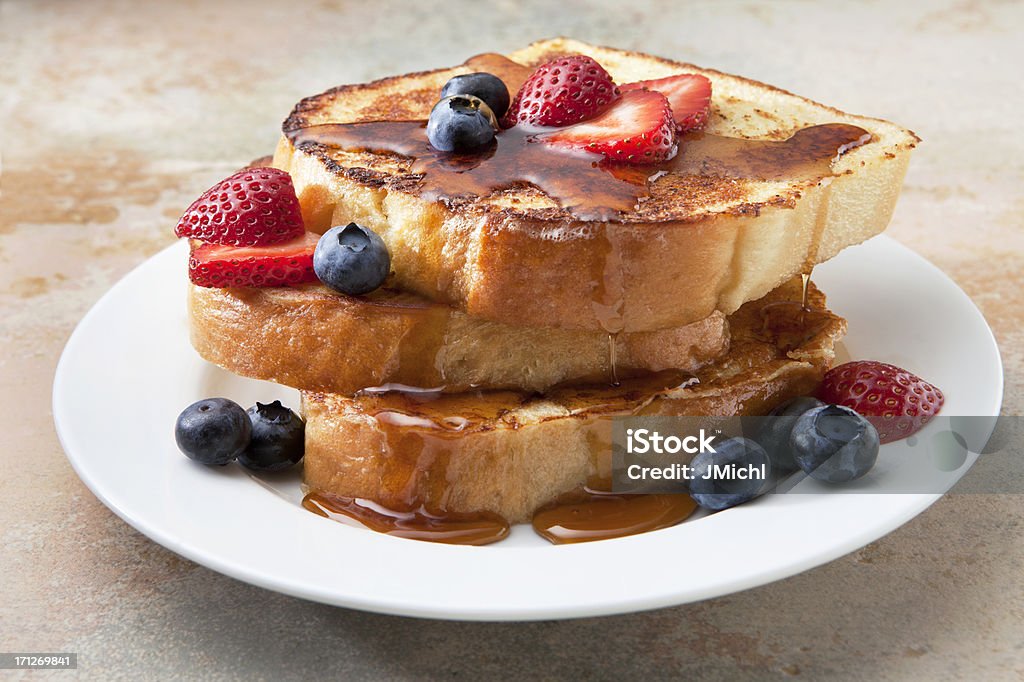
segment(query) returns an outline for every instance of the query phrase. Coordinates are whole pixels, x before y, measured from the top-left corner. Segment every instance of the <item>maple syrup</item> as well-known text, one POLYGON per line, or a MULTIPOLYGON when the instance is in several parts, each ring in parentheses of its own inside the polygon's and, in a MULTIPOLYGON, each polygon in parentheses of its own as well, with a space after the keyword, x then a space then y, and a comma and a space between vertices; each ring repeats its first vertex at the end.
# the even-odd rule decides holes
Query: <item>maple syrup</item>
POLYGON ((773 338, 781 349, 787 352, 808 342, 828 326, 832 318, 824 312, 804 307, 797 301, 785 301, 766 305, 761 309, 762 323, 762 333, 773 338))
POLYGON ((774 343, 781 349, 786 352, 805 344, 831 324, 832 316, 825 311, 816 309, 811 306, 809 301, 810 271, 801 275, 800 300, 780 301, 767 304, 760 308, 762 337, 774 343))
MULTIPOLYGON (((507 390, 473 390, 455 393, 392 386, 376 388, 357 393, 363 410, 377 421, 382 432, 417 433, 427 438, 448 441, 481 431, 488 431, 498 427, 520 428, 516 412, 519 407, 536 399, 536 394, 507 390)), ((550 387, 544 397, 572 412, 585 412, 606 417, 631 414, 655 397, 681 387, 692 385, 697 379, 691 372, 671 369, 641 374, 629 379, 628 391, 596 379, 593 383, 575 381, 550 387)), ((395 442, 388 455, 414 444, 417 453, 432 444, 428 440, 421 443, 395 442)))
MULTIPOLYGON (((528 393, 494 390, 457 393, 379 387, 359 393, 361 410, 375 422, 374 429, 380 436, 377 481, 373 501, 383 509, 407 511, 426 508, 438 516, 450 506, 453 489, 448 476, 453 457, 458 457, 459 440, 486 431, 521 428, 517 408, 537 397, 528 393)), ((632 379, 628 390, 613 388, 604 383, 555 386, 548 392, 547 398, 558 403, 568 412, 578 415, 590 452, 607 454, 597 458, 597 470, 610 474, 611 426, 613 417, 638 413, 660 394, 694 382, 694 377, 686 372, 668 370, 632 379)))
POLYGON ((623 266, 621 252, 617 241, 611 237, 609 224, 604 224, 596 237, 603 248, 603 258, 597 261, 591 276, 593 291, 591 301, 591 308, 599 325, 608 335, 608 353, 609 383, 613 386, 619 385, 617 362, 617 346, 618 336, 625 327, 623 266))
POLYGON ((393 390, 388 392, 363 394, 361 402, 368 416, 374 420, 381 439, 381 454, 378 486, 374 501, 387 508, 405 510, 422 506, 434 510, 448 509, 452 490, 447 474, 452 453, 458 446, 455 441, 481 431, 492 429, 500 422, 511 428, 519 428, 510 414, 515 407, 530 396, 508 391, 471 391, 456 393, 393 390))
POLYGON ((708 176, 765 181, 811 181, 832 176, 832 164, 843 154, 870 141, 872 135, 863 129, 849 124, 832 123, 811 126, 798 130, 785 140, 760 140, 727 137, 700 132, 685 133, 681 138, 680 151, 675 158, 662 165, 663 169, 675 174, 708 176))
POLYGON ((685 494, 653 494, 637 495, 615 494, 587 488, 567 494, 552 504, 537 511, 532 520, 533 529, 540 535, 554 544, 567 544, 617 538, 664 528, 678 524, 687 518, 695 511, 697 506, 690 496, 685 494))
POLYGON ((302 506, 318 515, 348 524, 361 526, 377 532, 398 537, 450 544, 473 545, 483 545, 499 541, 508 536, 510 529, 508 522, 497 514, 486 512, 463 514, 449 512, 433 513, 421 507, 405 511, 397 511, 367 500, 312 492, 303 497, 302 506))
POLYGON ((383 121, 361 123, 317 125, 296 130, 287 135, 296 148, 315 145, 352 151, 386 152, 410 158, 409 175, 419 176, 417 189, 420 195, 430 201, 443 200, 454 202, 481 197, 518 186, 534 185, 581 220, 605 221, 633 209, 638 198, 646 194, 646 187, 638 180, 616 178, 596 154, 556 149, 538 142, 536 132, 518 127, 501 132, 490 144, 470 153, 441 152, 432 147, 426 138, 426 121, 383 121))
POLYGON ((620 385, 617 364, 617 333, 610 333, 608 336, 608 353, 609 375, 609 384, 615 388, 620 385))
POLYGON ((501 132, 489 145, 470 153, 441 152, 432 147, 426 138, 426 121, 380 121, 372 122, 315 125, 286 133, 296 149, 317 145, 353 152, 391 153, 410 158, 409 174, 416 177, 418 191, 425 199, 455 202, 487 196, 499 191, 525 185, 535 186, 581 221, 612 221, 635 209, 640 200, 650 195, 651 177, 656 183, 667 173, 758 180, 807 180, 829 176, 832 162, 846 150, 867 142, 871 135, 859 127, 845 124, 824 124, 802 129, 785 141, 746 140, 703 133, 687 133, 682 137, 679 154, 669 162, 644 166, 627 166, 607 163, 597 154, 556 148, 543 143, 543 134, 520 126, 501 132))
MULTIPOLYGON (((686 494, 623 495, 584 488, 567 494, 536 512, 531 523, 537 533, 554 544, 567 544, 616 538, 673 526, 685 520, 696 510, 697 504, 686 494)), ((500 541, 508 536, 511 526, 499 515, 488 512, 462 513, 428 511, 421 507, 407 511, 397 511, 371 501, 310 491, 303 499, 302 506, 317 515, 343 523, 402 538, 450 544, 483 545, 500 541)))

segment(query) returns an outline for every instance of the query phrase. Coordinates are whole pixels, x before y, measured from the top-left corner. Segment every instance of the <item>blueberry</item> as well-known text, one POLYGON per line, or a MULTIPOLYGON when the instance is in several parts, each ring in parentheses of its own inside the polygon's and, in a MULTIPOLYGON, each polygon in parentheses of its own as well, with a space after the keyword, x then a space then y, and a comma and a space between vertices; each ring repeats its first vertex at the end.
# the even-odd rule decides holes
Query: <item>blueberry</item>
POLYGON ((390 271, 390 256, 382 239, 373 231, 353 223, 343 226, 333 227, 321 236, 314 251, 313 266, 317 277, 328 287, 347 295, 361 295, 377 289, 387 277, 390 271))
POLYGON ((825 405, 806 412, 797 419, 792 431, 790 442, 796 462, 802 470, 815 479, 831 483, 841 483, 856 479, 867 473, 876 462, 879 449, 879 435, 874 426, 860 414, 846 407, 837 405, 825 405))
POLYGON ((707 451, 697 454, 691 462, 692 472, 690 483, 690 495, 699 505, 712 510, 720 510, 740 504, 752 499, 760 493, 771 471, 770 459, 764 449, 754 441, 739 436, 714 442, 714 452, 707 451), (722 466, 735 465, 736 471, 745 471, 750 464, 757 468, 756 474, 748 478, 742 478, 723 475, 721 471, 717 472, 712 471, 711 466, 722 466), (712 478, 704 478, 710 471, 712 478), (759 475, 763 469, 764 477, 759 475))
POLYGON ((440 151, 453 152, 469 151, 488 144, 494 139, 497 122, 492 111, 484 101, 471 95, 453 95, 438 102, 431 111, 427 126, 427 135, 431 145, 440 151))
POLYGON ((258 403, 247 411, 252 427, 252 436, 250 444, 238 458, 239 463, 251 470, 263 472, 278 471, 289 468, 301 460, 304 454, 304 422, 299 416, 278 401, 266 405, 258 403))
POLYGON ((250 420, 245 411, 235 402, 222 398, 209 398, 193 403, 178 416, 175 427, 175 440, 180 450, 191 459, 207 465, 225 465, 239 456, 249 444, 252 431, 250 420))
POLYGON ((773 470, 780 472, 792 471, 798 468, 790 444, 790 436, 798 417, 810 410, 825 404, 814 397, 804 396, 798 397, 779 406, 770 412, 768 416, 762 420, 762 426, 757 438, 758 443, 765 449, 771 460, 773 470))
POLYGON ((499 118, 505 114, 510 104, 510 95, 504 82, 492 74, 484 72, 476 72, 453 77, 443 87, 440 94, 441 99, 454 95, 472 95, 484 101, 492 111, 495 116, 499 118))

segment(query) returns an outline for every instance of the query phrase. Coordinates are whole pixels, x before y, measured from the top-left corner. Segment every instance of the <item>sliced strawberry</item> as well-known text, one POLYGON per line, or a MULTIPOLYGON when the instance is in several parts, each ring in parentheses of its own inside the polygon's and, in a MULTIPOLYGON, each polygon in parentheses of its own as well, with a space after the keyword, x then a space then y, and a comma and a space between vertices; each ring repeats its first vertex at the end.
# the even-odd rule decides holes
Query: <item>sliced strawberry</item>
POLYGON ((513 100, 503 120, 503 126, 507 128, 522 123, 540 126, 565 126, 593 118, 608 108, 619 96, 619 91, 607 71, 597 62, 589 57, 581 55, 569 55, 545 63, 538 67, 525 82, 513 100))
POLYGON ((269 246, 236 247, 193 241, 189 265, 189 278, 195 285, 212 288, 289 286, 317 280, 313 267, 313 254, 320 236, 307 232, 292 240, 269 246))
POLYGON ((638 89, 645 89, 661 92, 668 100, 680 132, 701 128, 706 122, 709 114, 712 89, 711 83, 706 77, 696 74, 680 74, 660 79, 640 81, 623 85, 619 88, 623 93, 638 89))
POLYGON ((836 367, 826 373, 818 396, 828 403, 844 405, 856 411, 869 419, 878 431, 881 444, 904 438, 920 430, 942 407, 944 400, 941 390, 908 371, 889 364, 873 361, 854 361, 836 367))
POLYGON ((176 226, 175 233, 178 237, 186 237, 212 243, 236 246, 264 246, 288 241, 301 236, 304 231, 302 216, 292 181, 288 173, 274 168, 261 167, 242 170, 227 178, 205 192, 186 210, 176 226))
POLYGON ((676 150, 676 125, 667 99, 659 93, 647 90, 637 89, 624 94, 608 111, 594 119, 553 132, 538 135, 538 139, 550 145, 588 151, 604 155, 611 162, 641 164, 660 162, 672 157, 676 150))

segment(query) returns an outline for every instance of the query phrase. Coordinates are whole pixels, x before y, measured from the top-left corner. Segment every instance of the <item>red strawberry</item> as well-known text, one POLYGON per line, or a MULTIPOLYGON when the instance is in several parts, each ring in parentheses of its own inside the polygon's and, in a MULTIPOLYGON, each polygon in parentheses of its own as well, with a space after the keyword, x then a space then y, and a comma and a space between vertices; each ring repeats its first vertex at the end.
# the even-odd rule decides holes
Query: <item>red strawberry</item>
POLYGON ((609 161, 636 164, 660 162, 672 157, 676 150, 676 125, 668 102, 664 96, 657 92, 639 89, 626 93, 607 112, 592 120, 538 136, 540 140, 552 145, 583 150, 604 155, 609 161))
POLYGON ((298 201, 290 176, 284 171, 265 167, 246 169, 234 174, 203 193, 185 212, 176 226, 175 233, 178 237, 187 237, 211 243, 239 246, 265 246, 295 239, 303 234, 304 229, 298 201))
POLYGON ((297 238, 269 246, 235 247, 193 241, 189 265, 189 278, 195 285, 213 288, 290 286, 317 280, 312 262, 319 235, 307 232, 297 238))
POLYGON ((844 405, 867 417, 878 430, 881 444, 904 438, 918 431, 940 410, 945 400, 941 390, 913 374, 896 366, 874 361, 855 361, 838 366, 826 373, 819 394, 820 398, 829 403, 844 405))
POLYGON ((520 123, 542 126, 565 126, 595 117, 609 107, 620 95, 610 75, 601 65, 591 58, 583 55, 571 55, 550 61, 538 67, 525 82, 513 100, 503 120, 503 127, 511 127, 520 123))
POLYGON ((623 93, 637 89, 646 89, 660 92, 668 99, 680 132, 701 128, 706 122, 709 114, 712 89, 711 83, 706 77, 695 74, 680 74, 660 79, 640 81, 623 85, 620 89, 623 93))

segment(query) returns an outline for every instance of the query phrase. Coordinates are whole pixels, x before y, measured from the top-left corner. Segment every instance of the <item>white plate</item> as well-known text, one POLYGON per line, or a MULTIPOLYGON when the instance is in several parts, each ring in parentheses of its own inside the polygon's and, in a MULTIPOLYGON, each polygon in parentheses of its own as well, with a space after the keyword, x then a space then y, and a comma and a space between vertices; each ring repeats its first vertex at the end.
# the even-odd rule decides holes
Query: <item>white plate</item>
MULTIPOLYGON (((299 474, 259 482, 234 466, 214 471, 190 462, 177 451, 172 437, 175 418, 183 407, 204 396, 225 395, 245 405, 280 397, 295 407, 298 394, 276 385, 241 379, 204 363, 188 343, 185 301, 186 243, 176 244, 147 261, 112 288, 83 319, 67 343, 54 380, 54 413, 58 434, 73 466, 86 485, 119 516, 158 543, 205 566, 259 586, 326 603, 386 613, 454 619, 511 620, 577 617, 649 609, 709 598, 771 582, 835 559, 888 533, 924 510, 941 495, 884 493, 887 477, 875 474, 871 488, 880 493, 778 494, 660 531, 620 539, 567 546, 549 546, 526 526, 516 527, 508 540, 486 547, 452 546, 394 538, 330 521, 299 508, 299 474)), ((845 346, 850 357, 886 360, 923 376, 945 390, 947 415, 997 415, 1002 397, 1002 368, 993 336, 980 313, 962 291, 937 268, 890 238, 878 237, 815 269, 815 280, 828 295, 830 307, 850 321, 845 346)), ((882 447, 878 474, 900 454, 899 443, 882 447)), ((946 481, 951 484, 970 467, 971 458, 946 481)))

